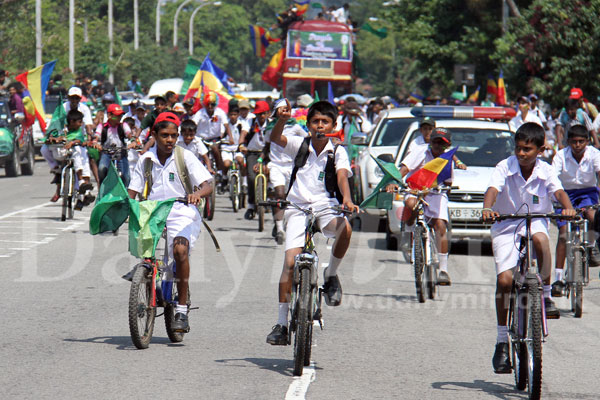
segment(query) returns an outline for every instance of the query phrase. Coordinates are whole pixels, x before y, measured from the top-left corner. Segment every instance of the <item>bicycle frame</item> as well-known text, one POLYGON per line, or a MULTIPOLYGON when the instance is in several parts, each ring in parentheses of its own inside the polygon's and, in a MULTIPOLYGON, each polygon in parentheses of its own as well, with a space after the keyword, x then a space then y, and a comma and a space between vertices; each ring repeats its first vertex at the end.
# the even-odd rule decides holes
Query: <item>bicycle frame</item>
POLYGON ((259 171, 255 178, 255 191, 258 186, 259 179, 263 181, 263 193, 256 193, 255 198, 255 202, 263 201, 267 199, 267 180, 266 176, 263 172, 263 164, 259 162, 259 171))

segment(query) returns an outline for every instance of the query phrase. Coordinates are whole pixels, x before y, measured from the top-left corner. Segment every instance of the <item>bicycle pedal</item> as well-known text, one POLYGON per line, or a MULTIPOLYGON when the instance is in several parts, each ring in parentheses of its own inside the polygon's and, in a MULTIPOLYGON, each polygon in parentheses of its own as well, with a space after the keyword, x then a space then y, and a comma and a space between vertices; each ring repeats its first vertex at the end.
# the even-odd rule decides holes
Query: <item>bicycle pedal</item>
POLYGON ((199 307, 189 307, 190 312, 192 310, 194 310, 201 308, 199 307))

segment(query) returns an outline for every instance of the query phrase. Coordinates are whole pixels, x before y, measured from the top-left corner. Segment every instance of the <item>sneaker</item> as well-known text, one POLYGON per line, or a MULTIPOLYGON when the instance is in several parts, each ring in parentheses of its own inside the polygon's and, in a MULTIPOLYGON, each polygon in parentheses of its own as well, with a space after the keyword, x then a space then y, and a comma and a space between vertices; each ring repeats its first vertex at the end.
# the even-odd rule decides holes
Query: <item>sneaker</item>
POLYGON ((341 284, 337 275, 326 278, 328 267, 324 271, 324 280, 323 291, 327 306, 339 306, 341 303, 343 293, 342 289, 341 284))
POLYGON ((59 174, 60 176, 62 169, 60 166, 58 166, 53 168, 49 170, 50 174, 59 174))
POLYGON ((560 317, 560 312, 558 308, 555 305, 551 298, 545 298, 544 301, 546 316, 547 319, 559 319, 560 317))
POLYGON ((495 349, 492 361, 493 366, 495 374, 510 374, 512 369, 509 355, 509 343, 497 343, 495 349))
POLYGON ((91 204, 95 201, 96 197, 94 195, 90 194, 86 194, 84 197, 83 204, 84 202, 84 206, 87 206, 91 204))
POLYGON ((274 225, 272 231, 272 237, 275 238, 276 238, 278 232, 277 231, 277 227, 278 226, 274 225))
POLYGON ((563 281, 557 280, 552 284, 551 291, 551 296, 554 297, 562 297, 564 292, 565 287, 565 283, 563 281))
POLYGON ((272 332, 267 336, 266 342, 272 345, 284 346, 288 344, 288 327, 278 324, 272 328, 272 332))
POLYGON ((254 219, 255 213, 254 209, 249 208, 246 212, 245 211, 244 217, 246 220, 250 220, 254 219))
POLYGON ((83 201, 78 199, 74 207, 74 210, 78 211, 82 211, 84 205, 83 201))
POLYGON ((172 329, 177 332, 182 332, 187 333, 190 329, 188 321, 188 317, 186 314, 182 313, 176 313, 172 324, 172 329))
POLYGON ((52 202, 56 202, 60 199, 60 195, 58 194, 54 194, 52 198, 49 200, 52 202))
POLYGON ((84 183, 79 186, 79 191, 78 189, 79 194, 84 194, 88 191, 90 191, 93 189, 93 185, 90 183, 84 183))
POLYGON ((444 286, 451 286, 451 280, 448 273, 445 271, 440 271, 438 274, 437 285, 444 286))
POLYGON ((282 231, 278 231, 276 234, 276 241, 278 245, 282 245, 284 242, 284 233, 282 231))

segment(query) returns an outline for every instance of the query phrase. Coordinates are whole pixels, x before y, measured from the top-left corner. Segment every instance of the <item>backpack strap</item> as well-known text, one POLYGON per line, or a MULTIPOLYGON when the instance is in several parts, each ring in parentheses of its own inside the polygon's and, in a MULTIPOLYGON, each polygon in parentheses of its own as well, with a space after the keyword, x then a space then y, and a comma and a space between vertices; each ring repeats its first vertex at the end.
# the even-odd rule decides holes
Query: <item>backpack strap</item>
POLYGON ((174 152, 175 162, 179 177, 182 183, 187 194, 192 194, 194 190, 192 185, 187 167, 185 163, 184 154, 184 149, 179 146, 175 146, 174 152))
POLYGON ((142 195, 141 193, 142 200, 146 200, 150 194, 153 183, 152 172, 153 163, 151 159, 147 157, 144 161, 144 172, 145 184, 144 189, 142 195))
POLYGON ((295 181, 298 170, 303 167, 306 163, 308 158, 309 152, 309 148, 311 137, 307 136, 303 141, 294 160, 294 165, 290 179, 290 181, 286 195, 286 199, 295 181))
POLYGON ((335 146, 333 151, 328 151, 327 157, 327 161, 325 169, 325 186, 327 191, 330 198, 336 198, 341 205, 343 198, 340 190, 337 183, 337 174, 335 164, 335 157, 339 144, 335 146))

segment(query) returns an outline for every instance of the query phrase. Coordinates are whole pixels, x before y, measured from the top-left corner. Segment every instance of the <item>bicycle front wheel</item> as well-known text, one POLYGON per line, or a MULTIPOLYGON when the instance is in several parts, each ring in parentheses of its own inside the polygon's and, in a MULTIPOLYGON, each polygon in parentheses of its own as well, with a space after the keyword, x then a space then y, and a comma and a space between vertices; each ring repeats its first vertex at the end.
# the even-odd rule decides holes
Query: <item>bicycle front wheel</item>
POLYGON ((425 289, 423 279, 424 264, 425 262, 423 237, 425 232, 423 226, 417 225, 414 232, 413 237, 414 263, 415 284, 418 301, 421 303, 425 303, 425 289))
POLYGON ((129 320, 130 334, 134 345, 139 349, 144 349, 148 347, 152 337, 156 312, 156 308, 151 306, 152 296, 152 271, 139 263, 133 276, 132 281, 129 298, 129 320))
POLYGON ((295 342, 294 345, 294 376, 301 376, 303 372, 303 368, 305 364, 305 359, 307 352, 307 346, 310 346, 309 333, 309 322, 312 326, 312 315, 309 319, 310 293, 310 271, 307 269, 303 269, 300 276, 299 293, 296 317, 297 317, 295 342))
POLYGON ((238 176, 234 174, 232 174, 230 178, 230 195, 232 203, 233 212, 236 213, 239 209, 240 205, 239 202, 238 181, 238 176))
POLYGON ((527 280, 527 296, 528 302, 527 336, 527 340, 526 344, 527 350, 528 378, 528 391, 530 399, 538 399, 541 397, 542 379, 542 307, 541 309, 542 294, 536 278, 527 280))
POLYGON ((255 201, 257 205, 257 214, 259 227, 258 228, 258 232, 263 232, 264 228, 265 212, 265 207, 257 204, 260 202, 266 201, 264 194, 265 192, 265 184, 264 179, 261 177, 257 179, 255 197, 255 201))
POLYGON ((583 275, 582 254, 580 251, 576 250, 573 255, 572 270, 573 282, 569 285, 571 285, 570 289, 571 310, 574 314, 574 318, 581 318, 582 314, 583 292, 583 275))
POLYGON ((72 168, 66 168, 62 177, 61 184, 61 192, 62 206, 61 221, 66 221, 67 218, 72 218, 72 199, 70 195, 70 189, 72 178, 72 168))
POLYGON ((511 345, 511 355, 515 380, 515 384, 518 390, 524 390, 527 386, 527 350, 524 344, 519 340, 525 332, 523 330, 520 321, 527 315, 526 302, 526 295, 517 291, 514 282, 511 294, 509 313, 510 319, 511 345))

